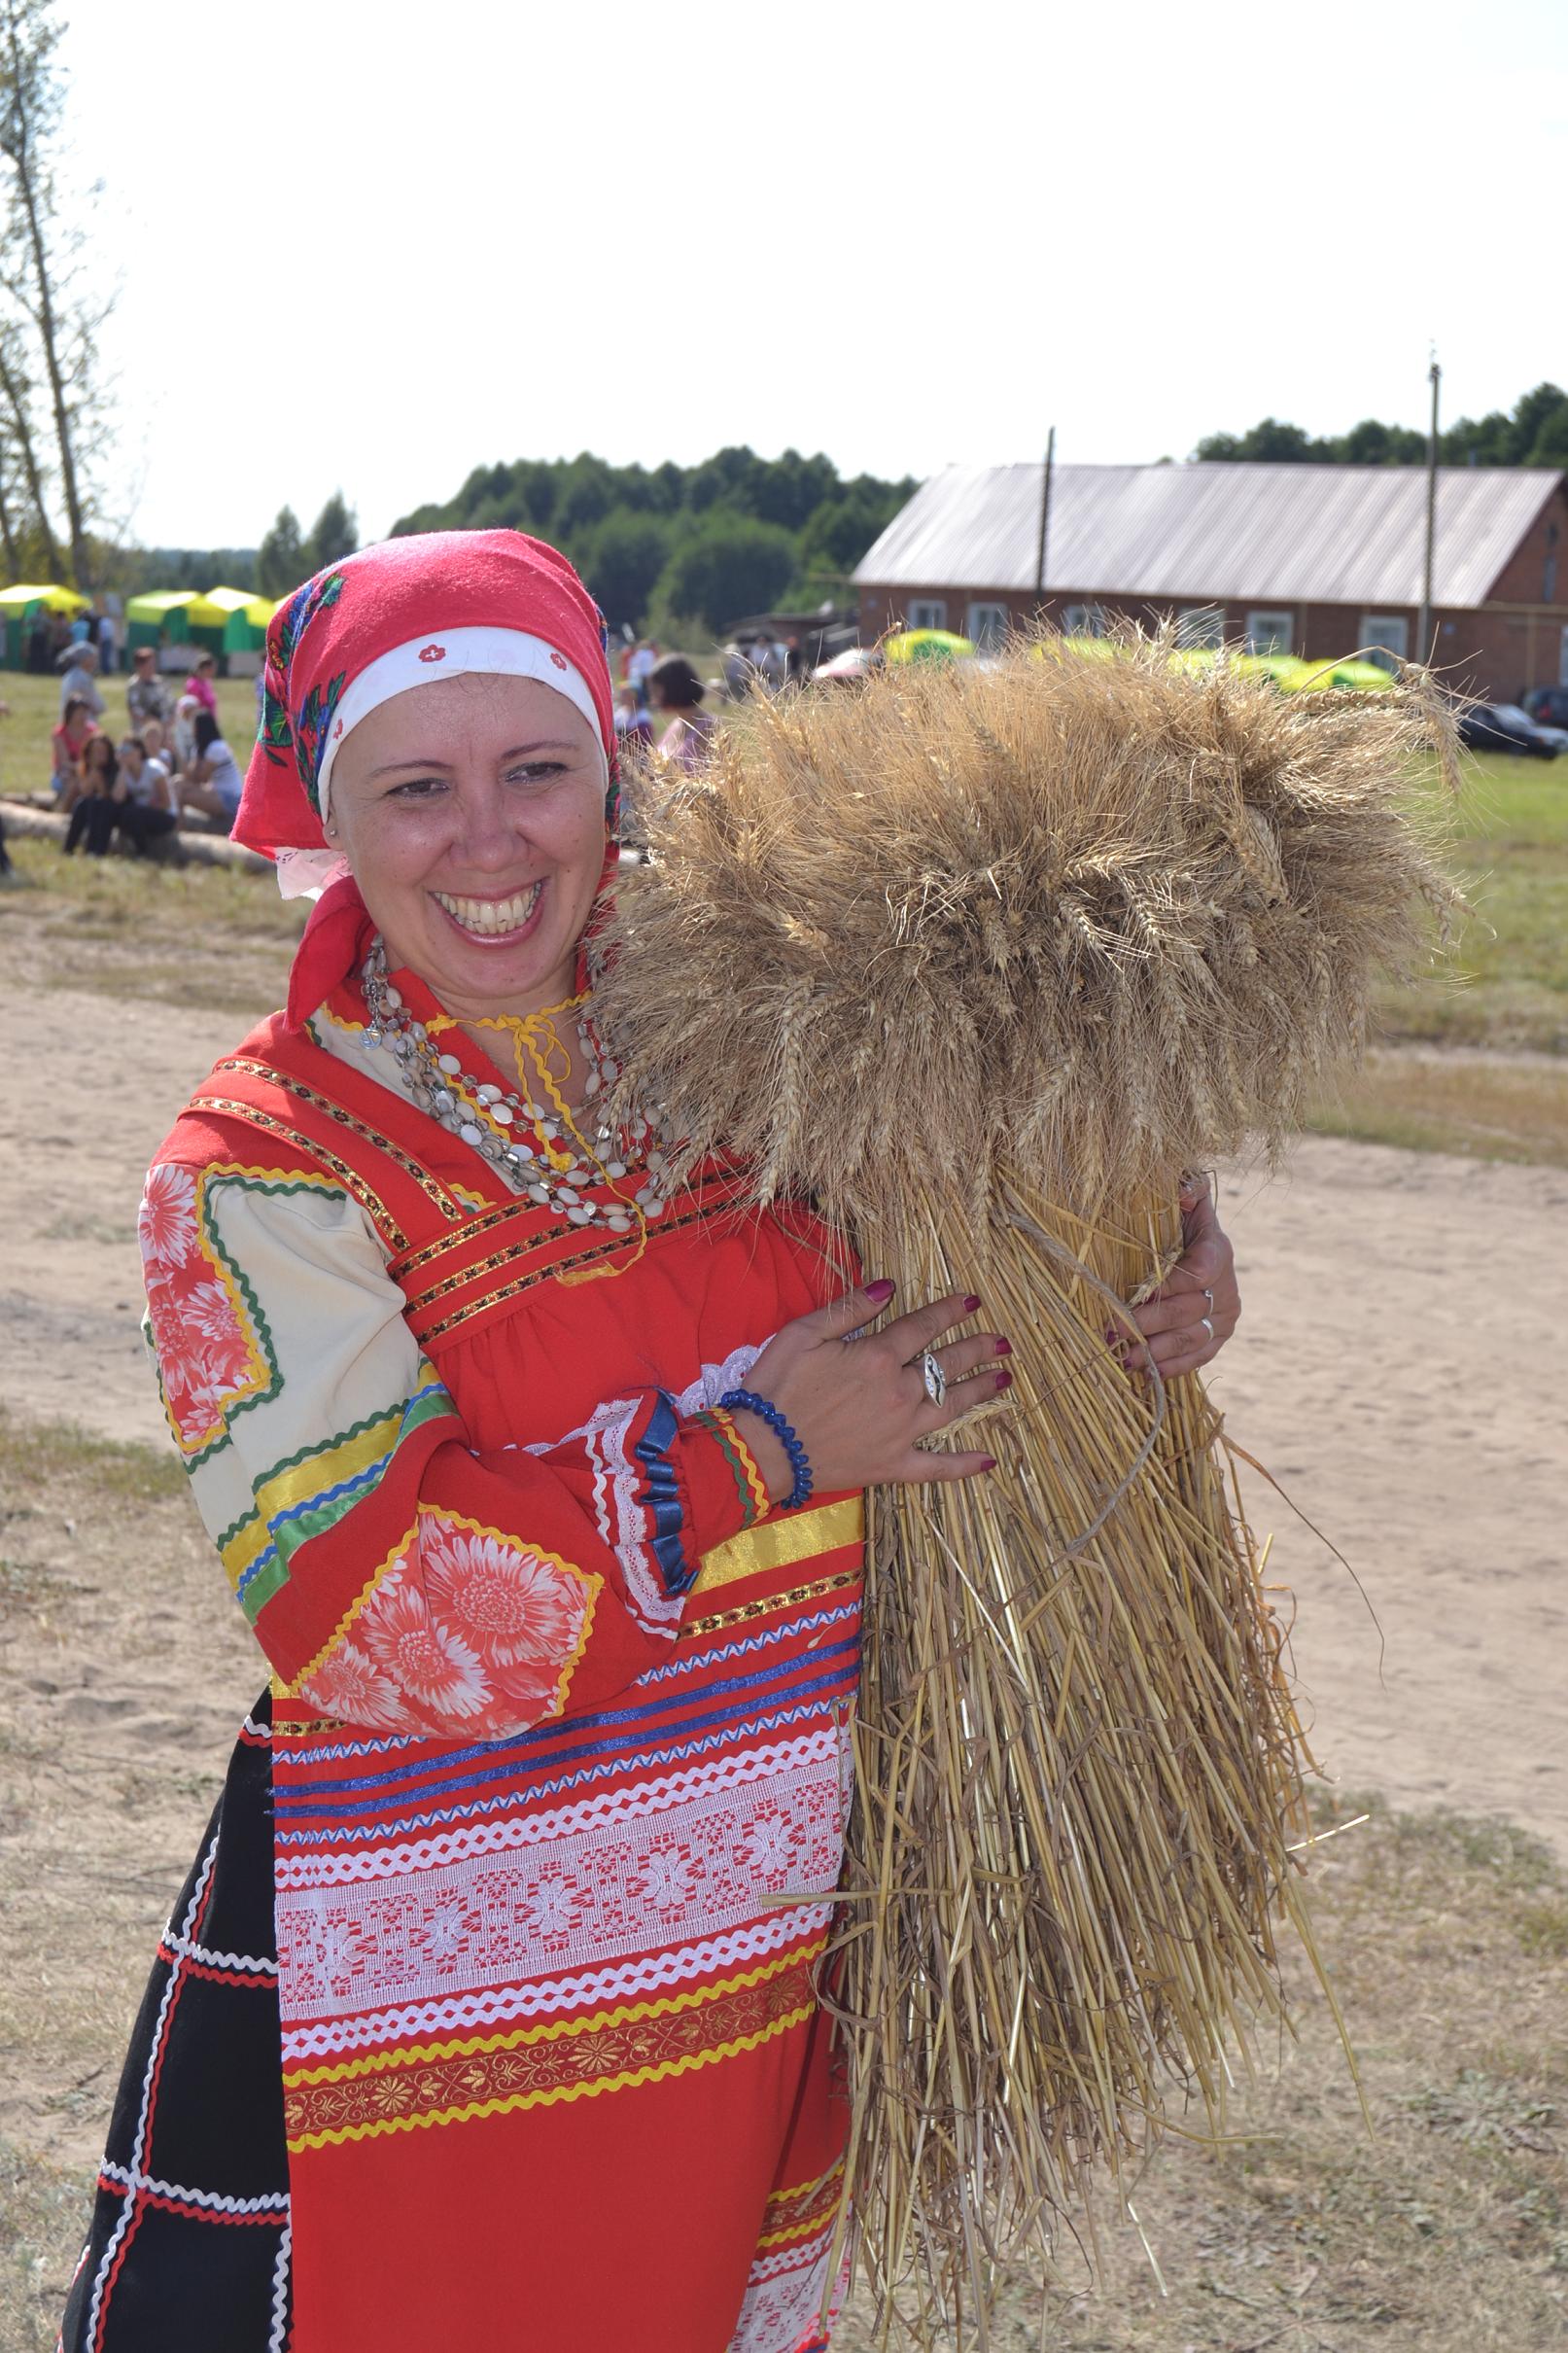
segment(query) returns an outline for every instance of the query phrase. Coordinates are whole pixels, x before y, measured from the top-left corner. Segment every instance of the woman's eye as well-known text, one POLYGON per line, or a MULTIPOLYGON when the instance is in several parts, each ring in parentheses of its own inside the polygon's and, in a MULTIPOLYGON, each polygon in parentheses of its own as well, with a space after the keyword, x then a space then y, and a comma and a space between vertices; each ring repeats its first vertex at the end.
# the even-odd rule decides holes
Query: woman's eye
POLYGON ((504 781, 510 783, 538 784, 548 782, 565 772, 565 763, 559 760, 540 760, 521 763, 505 772, 504 781))
POLYGON ((442 780, 435 777, 421 777, 403 781, 389 790, 388 797, 400 797, 412 800, 435 796, 445 789, 442 780))

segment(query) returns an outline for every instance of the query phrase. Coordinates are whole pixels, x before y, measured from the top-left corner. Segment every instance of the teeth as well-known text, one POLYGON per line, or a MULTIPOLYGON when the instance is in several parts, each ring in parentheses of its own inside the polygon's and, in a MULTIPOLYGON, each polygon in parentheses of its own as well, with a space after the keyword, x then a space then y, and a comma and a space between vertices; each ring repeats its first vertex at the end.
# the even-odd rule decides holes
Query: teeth
POLYGON ((436 900, 462 928, 479 936, 498 935, 520 927, 533 913, 542 888, 542 878, 528 890, 502 900, 481 900, 436 892, 436 900))

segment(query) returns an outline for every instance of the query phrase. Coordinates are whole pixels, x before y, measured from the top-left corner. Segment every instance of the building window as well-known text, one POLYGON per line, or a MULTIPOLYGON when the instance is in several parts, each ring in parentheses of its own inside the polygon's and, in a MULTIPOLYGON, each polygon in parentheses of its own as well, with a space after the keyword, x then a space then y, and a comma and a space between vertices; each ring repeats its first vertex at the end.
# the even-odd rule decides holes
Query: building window
POLYGON ((1408 656, 1409 623, 1405 615, 1368 615, 1363 617, 1361 632, 1362 646, 1369 659, 1394 672, 1408 656))
POLYGON ((968 608, 966 633, 980 651, 990 651, 1000 648, 1012 623, 1008 608, 1003 604, 992 602, 972 602, 968 608))
POLYGON ((911 629, 945 629, 947 624, 947 607, 944 599, 911 600, 906 626, 911 629))
POLYGON ((1223 607, 1197 605, 1179 608, 1175 617, 1175 639, 1179 647, 1193 649, 1219 649, 1224 645, 1225 615, 1223 607))
POLYGON ((1244 639, 1245 650, 1252 654, 1289 654, 1293 650, 1294 615, 1288 611, 1272 611, 1260 610, 1247 613, 1244 639))
POLYGON ((1064 607, 1061 625, 1066 635, 1098 639, 1107 633, 1107 617, 1103 609, 1098 602, 1073 602, 1064 607))

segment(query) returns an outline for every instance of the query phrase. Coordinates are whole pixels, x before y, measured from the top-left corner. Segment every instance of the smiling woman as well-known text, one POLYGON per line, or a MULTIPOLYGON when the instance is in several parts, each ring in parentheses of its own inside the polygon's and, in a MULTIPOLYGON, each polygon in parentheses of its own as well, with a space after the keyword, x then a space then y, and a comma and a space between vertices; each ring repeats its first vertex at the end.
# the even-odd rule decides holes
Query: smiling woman
POLYGON ((422 2353, 433 2344, 547 2345, 556 2353, 805 2353, 829 2341, 846 2123, 819 1995, 842 1851, 846 1728, 857 1679, 863 1488, 983 1474, 989 1456, 918 1447, 1010 1379, 970 1291, 910 1310, 849 1348, 889 1307, 802 1203, 757 1207, 748 1171, 717 1155, 679 1181, 646 1115, 605 1112, 617 1072, 596 1031, 582 946, 617 860, 612 700, 597 611, 562 557, 505 532, 406 539, 362 552, 296 592, 270 627, 263 717, 235 835, 277 859, 282 886, 320 892, 280 1011, 215 1067, 157 1157, 141 1216, 151 1336, 169 1423, 206 1525, 271 1671, 157 1960, 123 2077, 62 2340, 68 2353, 134 2353, 220 2341, 228 2353, 422 2353))

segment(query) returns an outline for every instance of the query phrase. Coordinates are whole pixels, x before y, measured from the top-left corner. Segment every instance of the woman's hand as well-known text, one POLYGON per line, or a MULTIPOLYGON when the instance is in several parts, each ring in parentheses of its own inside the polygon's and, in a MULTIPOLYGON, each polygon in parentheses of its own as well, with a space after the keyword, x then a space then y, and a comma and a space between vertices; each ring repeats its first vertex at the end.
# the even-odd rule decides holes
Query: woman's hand
MULTIPOLYGON (((890 1482, 924 1483, 963 1479, 995 1466, 988 1452, 924 1452, 915 1443, 944 1429, 976 1405, 1011 1386, 1011 1373, 993 1370, 995 1359, 1012 1353, 1008 1340, 992 1332, 937 1346, 943 1336, 978 1309, 979 1298, 957 1294, 908 1313, 877 1331, 854 1338, 886 1308, 894 1286, 878 1281, 786 1325, 759 1356, 745 1385, 776 1406, 793 1427, 808 1457, 817 1492, 832 1493, 890 1482), (936 1352, 949 1386, 942 1407, 930 1403, 920 1359, 927 1348, 936 1352)), ((788 1493, 794 1481, 792 1467, 776 1434, 755 1415, 739 1410, 735 1418, 776 1502, 788 1493)))
POLYGON ((1241 1314, 1233 1248, 1219 1222, 1207 1179, 1192 1179, 1181 1191, 1184 1249, 1162 1288, 1131 1314, 1143 1338, 1141 1346, 1121 1328, 1114 1335, 1114 1347, 1130 1370, 1146 1373, 1151 1359, 1167 1382, 1208 1363, 1234 1332, 1241 1314))

